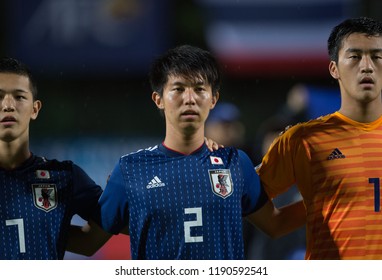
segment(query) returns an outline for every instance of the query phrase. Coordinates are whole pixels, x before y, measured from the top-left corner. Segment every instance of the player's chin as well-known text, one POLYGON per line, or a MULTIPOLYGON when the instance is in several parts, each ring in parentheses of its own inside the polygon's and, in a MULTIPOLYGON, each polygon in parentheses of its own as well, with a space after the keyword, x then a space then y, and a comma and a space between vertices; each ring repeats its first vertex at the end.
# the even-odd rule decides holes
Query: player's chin
POLYGON ((196 131, 199 127, 200 129, 200 123, 198 122, 183 122, 181 125, 182 130, 185 131, 189 132, 190 133, 196 131))
POLYGON ((14 141, 19 137, 16 134, 9 131, 5 132, 0 132, 0 139, 1 141, 9 143, 14 141))

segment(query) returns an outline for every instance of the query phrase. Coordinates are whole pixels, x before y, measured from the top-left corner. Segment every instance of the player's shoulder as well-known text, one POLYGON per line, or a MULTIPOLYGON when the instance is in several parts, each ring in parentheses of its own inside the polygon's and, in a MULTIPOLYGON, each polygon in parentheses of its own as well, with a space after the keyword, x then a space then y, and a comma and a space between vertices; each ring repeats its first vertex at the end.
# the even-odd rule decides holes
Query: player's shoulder
POLYGON ((227 146, 229 147, 219 148, 219 149, 212 152, 210 152, 211 156, 215 156, 223 158, 227 160, 227 161, 231 161, 235 160, 239 161, 241 160, 250 161, 250 158, 248 154, 243 150, 232 146, 227 146))
POLYGON ((285 127, 283 131, 281 131, 279 136, 291 138, 296 137, 300 137, 304 135, 305 134, 309 134, 313 131, 322 129, 333 120, 335 115, 333 113, 331 114, 325 115, 305 122, 301 122, 293 125, 289 125, 285 127))
POLYGON ((228 147, 223 147, 213 151, 208 151, 211 155, 220 156, 230 156, 237 155, 239 150, 238 149, 238 148, 231 146, 226 146, 228 147))
POLYGON ((128 161, 141 159, 143 158, 157 155, 159 153, 158 149, 158 145, 155 145, 155 146, 143 148, 135 151, 130 152, 121 156, 120 160, 123 161, 128 161))
POLYGON ((34 161, 36 166, 43 167, 47 169, 54 170, 71 170, 75 164, 70 160, 65 160, 51 159, 41 156, 35 156, 35 161, 34 161))

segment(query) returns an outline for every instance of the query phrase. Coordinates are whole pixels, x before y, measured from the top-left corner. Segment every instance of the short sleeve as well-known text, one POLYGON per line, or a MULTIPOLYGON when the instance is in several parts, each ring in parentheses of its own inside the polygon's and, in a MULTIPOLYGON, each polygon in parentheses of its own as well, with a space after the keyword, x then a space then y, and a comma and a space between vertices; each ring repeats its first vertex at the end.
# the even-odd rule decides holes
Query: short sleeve
POLYGON ((301 178, 306 178, 302 181, 302 185, 306 185, 310 181, 311 175, 309 168, 309 161, 305 147, 302 142, 303 140, 303 127, 300 123, 287 130, 280 136, 276 138, 263 158, 262 163, 258 166, 257 171, 261 179, 261 181, 268 195, 272 198, 286 191, 297 182, 297 175, 301 178))
POLYGON ((247 154, 240 150, 238 150, 239 154, 239 159, 242 167, 243 173, 244 186, 242 200, 242 215, 245 216, 249 214, 254 212, 262 207, 268 201, 268 197, 265 192, 261 184, 259 176, 256 172, 251 160, 249 158, 247 154))
POLYGON ((73 173, 73 179, 74 191, 72 207, 73 215, 75 214, 79 215, 82 219, 87 220, 93 215, 95 211, 97 206, 98 200, 102 193, 102 188, 98 185, 89 177, 85 171, 75 164, 72 165, 73 173))
POLYGON ((100 217, 96 220, 102 228, 106 231, 114 234, 118 234, 125 226, 128 226, 129 217, 128 204, 126 192, 126 186, 123 175, 121 169, 120 161, 115 167, 112 172, 108 180, 107 184, 103 193, 99 201, 99 213, 100 217))

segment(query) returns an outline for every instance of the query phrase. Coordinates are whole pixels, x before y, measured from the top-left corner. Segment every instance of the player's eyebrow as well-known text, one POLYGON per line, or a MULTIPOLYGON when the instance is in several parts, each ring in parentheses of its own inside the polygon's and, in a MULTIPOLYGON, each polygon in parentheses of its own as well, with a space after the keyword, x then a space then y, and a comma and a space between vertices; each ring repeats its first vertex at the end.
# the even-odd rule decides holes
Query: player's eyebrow
POLYGON ((20 93, 27 93, 30 92, 22 89, 17 89, 9 90, 11 91, 5 90, 0 88, 0 93, 6 93, 8 92, 13 94, 20 93))
POLYGON ((375 53, 382 52, 382 48, 379 48, 369 49, 365 51, 365 50, 357 48, 349 48, 344 51, 347 53, 364 53, 366 52, 371 53, 375 53))

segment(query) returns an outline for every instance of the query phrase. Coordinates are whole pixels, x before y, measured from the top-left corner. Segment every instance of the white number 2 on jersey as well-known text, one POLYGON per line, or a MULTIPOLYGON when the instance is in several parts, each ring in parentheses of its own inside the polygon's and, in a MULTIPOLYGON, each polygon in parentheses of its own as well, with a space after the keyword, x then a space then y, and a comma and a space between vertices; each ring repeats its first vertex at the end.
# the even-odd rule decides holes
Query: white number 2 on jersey
POLYGON ((4 221, 6 222, 6 226, 17 226, 19 242, 19 247, 20 253, 24 253, 26 252, 25 243, 24 226, 23 219, 12 219, 4 221))
POLYGON ((203 225, 202 216, 202 210, 201 206, 196 208, 185 208, 184 211, 185 214, 196 214, 196 219, 191 221, 185 221, 184 224, 184 228, 185 242, 188 243, 199 242, 203 242, 203 236, 191 236, 191 229, 192 227, 201 226, 203 225))

